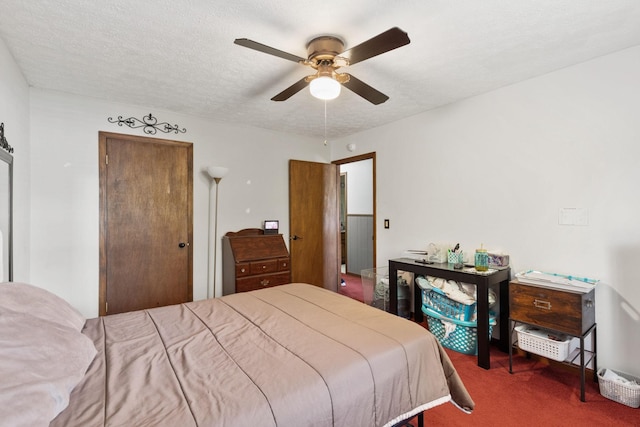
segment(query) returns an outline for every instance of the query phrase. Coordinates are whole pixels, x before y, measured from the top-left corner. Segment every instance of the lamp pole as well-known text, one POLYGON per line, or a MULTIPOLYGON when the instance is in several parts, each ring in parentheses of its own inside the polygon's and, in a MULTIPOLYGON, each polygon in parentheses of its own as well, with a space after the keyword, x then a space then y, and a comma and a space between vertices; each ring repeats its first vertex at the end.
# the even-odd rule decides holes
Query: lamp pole
MULTIPOLYGON (((208 291, 207 298, 216 298, 216 281, 217 259, 217 248, 218 242, 217 233, 218 211, 218 189, 220 181, 228 171, 227 168, 216 166, 218 167, 210 167, 206 170, 212 179, 211 183, 215 182, 216 187, 215 190, 214 226, 213 259, 213 275, 209 282, 213 282, 210 287, 208 282, 208 291)), ((210 203, 209 206, 209 238, 211 233, 210 231, 211 227, 210 223, 211 219, 210 210, 210 203)), ((209 240, 208 248, 210 251, 211 243, 209 240)), ((211 259, 207 260, 211 265, 211 259)))

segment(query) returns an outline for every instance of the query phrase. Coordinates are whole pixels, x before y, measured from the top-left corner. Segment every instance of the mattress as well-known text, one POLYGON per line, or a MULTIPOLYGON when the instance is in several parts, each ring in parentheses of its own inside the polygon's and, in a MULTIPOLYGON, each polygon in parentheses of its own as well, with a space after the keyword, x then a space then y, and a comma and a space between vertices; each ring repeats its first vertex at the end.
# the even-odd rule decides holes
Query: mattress
POLYGON ((450 401, 469 413, 474 404, 446 354, 436 339, 421 326, 327 290, 306 284, 288 284, 271 288, 171 306, 114 315, 88 320, 82 332, 93 340, 98 352, 82 381, 72 392, 69 406, 52 422, 52 426, 387 426, 410 417, 421 411, 450 401))

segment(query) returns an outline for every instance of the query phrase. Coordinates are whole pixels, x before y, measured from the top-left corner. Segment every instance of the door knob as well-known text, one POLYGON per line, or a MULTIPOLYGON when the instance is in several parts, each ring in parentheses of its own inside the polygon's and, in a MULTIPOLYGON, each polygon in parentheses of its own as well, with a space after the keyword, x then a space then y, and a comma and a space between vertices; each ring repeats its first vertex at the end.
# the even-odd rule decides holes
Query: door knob
POLYGON ((299 240, 303 239, 302 237, 295 235, 294 234, 291 238, 291 240, 299 240))
POLYGON ((184 248, 184 247, 189 245, 188 243, 180 242, 179 245, 180 248, 184 248))

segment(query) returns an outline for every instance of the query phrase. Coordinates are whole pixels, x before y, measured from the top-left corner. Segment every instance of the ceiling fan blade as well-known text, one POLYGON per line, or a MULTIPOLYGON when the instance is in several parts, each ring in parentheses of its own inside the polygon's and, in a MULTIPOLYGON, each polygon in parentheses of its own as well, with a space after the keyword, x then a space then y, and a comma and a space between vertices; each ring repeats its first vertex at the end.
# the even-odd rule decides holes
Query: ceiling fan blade
POLYGON ((407 33, 396 27, 394 27, 338 55, 348 59, 350 65, 357 63, 400 47, 409 44, 410 40, 407 33))
POLYGON ((245 38, 235 39, 234 43, 238 45, 252 49, 275 56, 291 61, 300 63, 305 61, 305 59, 297 56, 265 45, 245 38))
POLYGON ((343 86, 360 96, 372 103, 376 105, 383 103, 389 99, 389 97, 351 75, 347 73, 342 73, 349 75, 349 81, 343 83, 343 86))
POLYGON ((284 101, 286 100, 306 87, 310 83, 306 80, 306 76, 300 80, 270 99, 273 101, 284 101))

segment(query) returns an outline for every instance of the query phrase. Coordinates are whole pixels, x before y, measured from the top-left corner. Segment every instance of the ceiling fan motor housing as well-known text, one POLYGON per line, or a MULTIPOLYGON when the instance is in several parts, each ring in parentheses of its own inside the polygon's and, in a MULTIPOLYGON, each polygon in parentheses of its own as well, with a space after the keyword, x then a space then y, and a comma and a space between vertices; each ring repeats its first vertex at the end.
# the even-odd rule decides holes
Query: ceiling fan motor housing
POLYGON ((308 61, 317 64, 321 61, 327 60, 332 61, 337 56, 344 51, 344 42, 338 38, 331 36, 322 36, 313 39, 307 44, 308 57, 308 61))

